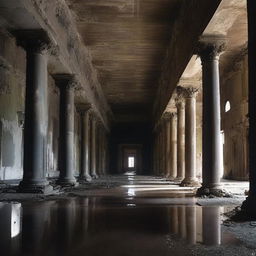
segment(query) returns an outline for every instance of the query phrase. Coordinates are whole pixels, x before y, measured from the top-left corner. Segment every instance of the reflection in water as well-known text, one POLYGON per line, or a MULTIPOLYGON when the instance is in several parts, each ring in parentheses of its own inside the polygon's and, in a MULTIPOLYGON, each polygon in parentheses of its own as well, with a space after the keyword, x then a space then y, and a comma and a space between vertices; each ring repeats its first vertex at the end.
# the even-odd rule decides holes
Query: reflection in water
POLYGON ((20 242, 21 236, 20 238, 21 230, 21 204, 19 203, 0 203, 0 245, 1 251, 5 252, 9 252, 10 254, 14 254, 18 252, 20 249, 20 242))
POLYGON ((13 238, 19 235, 21 231, 21 204, 19 203, 13 203, 15 204, 11 204, 11 238, 13 238))
POLYGON ((121 255, 123 250, 130 252, 130 255, 159 255, 164 254, 170 249, 164 241, 167 233, 173 236, 182 239, 191 245, 198 243, 202 243, 206 245, 217 245, 221 244, 221 217, 222 207, 199 207, 194 204, 190 205, 171 205, 161 206, 137 205, 132 202, 121 204, 120 201, 108 200, 99 197, 95 198, 84 198, 71 198, 54 201, 34 202, 16 203, 0 203, 0 243, 1 249, 5 256, 12 255, 38 255, 84 255, 85 251, 88 255, 121 255))
POLYGON ((203 210, 203 243, 206 245, 217 245, 221 244, 221 227, 220 212, 220 208, 222 207, 204 207, 203 210))

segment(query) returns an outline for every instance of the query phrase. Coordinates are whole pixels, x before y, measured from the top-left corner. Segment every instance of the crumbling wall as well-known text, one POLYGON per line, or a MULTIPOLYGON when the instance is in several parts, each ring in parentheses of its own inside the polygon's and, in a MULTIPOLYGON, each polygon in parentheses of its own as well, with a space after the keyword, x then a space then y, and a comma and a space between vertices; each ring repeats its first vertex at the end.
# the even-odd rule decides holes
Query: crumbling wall
POLYGON ((22 49, 17 47, 14 39, 5 31, 1 30, 0 33, 0 179, 16 179, 22 177, 23 153, 23 126, 22 122, 24 109, 25 81, 25 74, 26 64, 25 53, 22 49))
POLYGON ((234 66, 234 69, 228 74, 224 74, 221 80, 222 81, 221 90, 221 102, 222 124, 222 128, 224 135, 224 142, 223 146, 224 154, 224 177, 226 178, 238 180, 248 180, 248 88, 248 76, 247 55, 242 60, 234 66), (225 112, 225 106, 229 100, 231 109, 225 112))

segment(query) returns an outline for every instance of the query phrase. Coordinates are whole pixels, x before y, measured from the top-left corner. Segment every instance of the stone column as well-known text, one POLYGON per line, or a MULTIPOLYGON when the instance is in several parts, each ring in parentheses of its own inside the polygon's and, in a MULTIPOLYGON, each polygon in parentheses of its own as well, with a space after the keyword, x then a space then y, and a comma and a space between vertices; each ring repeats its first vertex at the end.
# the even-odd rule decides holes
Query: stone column
POLYGON ((91 106, 87 104, 83 104, 78 106, 78 111, 80 112, 81 118, 81 162, 79 180, 81 182, 90 182, 92 179, 89 172, 89 148, 90 142, 89 144, 90 136, 90 116, 91 106))
POLYGON ((71 186, 76 185, 76 180, 74 177, 74 107, 75 109, 74 102, 74 87, 77 86, 77 82, 74 77, 74 75, 66 74, 53 75, 56 84, 59 88, 60 93, 59 122, 59 146, 60 144, 59 151, 59 167, 60 175, 57 183, 63 186, 71 186))
POLYGON ((177 181, 181 181, 184 179, 185 175, 185 104, 182 91, 183 91, 182 87, 178 87, 180 88, 177 88, 178 98, 176 98, 177 118, 177 175, 176 179, 177 181))
POLYGON ((103 130, 103 146, 102 151, 103 149, 102 156, 102 169, 103 175, 104 175, 108 174, 106 172, 106 168, 107 152, 107 135, 106 130, 103 130))
POLYGON ((163 119, 161 119, 160 124, 160 174, 161 176, 165 176, 166 172, 165 167, 165 128, 163 119))
POLYGON ((97 172, 100 177, 102 174, 102 141, 103 143, 102 138, 102 126, 99 122, 97 129, 97 154, 98 152, 97 157, 97 172))
POLYGON ((170 157, 170 172, 169 179, 174 180, 177 176, 177 114, 176 112, 172 112, 170 116, 170 157))
POLYGON ((164 153, 165 155, 165 169, 166 173, 165 173, 167 178, 170 179, 171 179, 171 114, 168 112, 167 111, 164 115, 163 119, 165 136, 166 141, 165 144, 166 144, 164 153))
POLYGON ((157 146, 156 151, 157 149, 156 156, 156 162, 157 160, 156 167, 156 175, 160 175, 160 130, 158 125, 157 130, 157 134, 156 132, 157 140, 157 146))
POLYGON ((159 126, 159 176, 161 176, 163 171, 162 169, 163 165, 162 164, 163 160, 162 157, 163 153, 162 134, 162 126, 160 121, 159 126))
POLYGON ((189 88, 185 88, 185 97, 186 101, 185 112, 185 179, 182 181, 181 186, 199 186, 199 183, 196 177, 196 97, 198 90, 198 89, 191 87, 187 87, 189 88))
POLYGON ((220 89, 219 66, 219 54, 223 49, 226 42, 222 39, 207 37, 203 37, 200 42, 199 47, 199 53, 202 61, 203 91, 203 147, 202 151, 203 161, 203 179, 202 188, 199 189, 198 194, 208 194, 212 193, 217 195, 221 192, 220 179, 220 173, 222 161, 220 155, 221 146, 220 107, 220 89))
POLYGON ((47 98, 48 90, 47 54, 47 52, 51 43, 45 32, 36 30, 37 31, 21 31, 15 32, 18 44, 25 48, 27 54, 26 73, 26 88, 25 111, 24 143, 23 178, 19 185, 19 191, 33 193, 48 193, 52 191, 52 188, 46 179, 46 141, 48 121, 48 102, 47 98))
POLYGON ((249 195, 244 202, 242 206, 242 210, 251 218, 256 218, 256 206, 255 208, 256 202, 256 146, 255 148, 256 142, 256 86, 255 88, 256 80, 256 47, 255 49, 256 41, 256 14, 255 16, 256 10, 256 0, 247 0, 248 22, 248 74, 249 108, 249 178, 250 186, 249 195))
POLYGON ((94 115, 92 115, 91 118, 91 176, 93 179, 97 179, 98 177, 97 173, 96 172, 96 158, 97 154, 96 149, 96 123, 97 121, 94 115))

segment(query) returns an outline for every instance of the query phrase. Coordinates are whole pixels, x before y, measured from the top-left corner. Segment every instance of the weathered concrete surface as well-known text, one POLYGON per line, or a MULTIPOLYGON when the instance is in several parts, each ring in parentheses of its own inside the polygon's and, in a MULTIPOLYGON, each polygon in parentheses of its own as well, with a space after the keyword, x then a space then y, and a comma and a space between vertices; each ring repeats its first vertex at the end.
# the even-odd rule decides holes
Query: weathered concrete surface
POLYGON ((44 29, 49 35, 55 45, 54 52, 50 59, 49 68, 49 73, 65 73, 67 72, 77 74, 80 82, 81 88, 77 93, 77 101, 86 101, 92 104, 93 108, 107 128, 109 125, 109 117, 111 116, 111 112, 106 101, 97 78, 97 74, 92 65, 90 54, 88 50, 83 44, 80 38, 73 18, 67 5, 64 0, 50 1, 40 1, 24 0, 22 1, 1 2, 0 6, 2 23, 8 30, 29 29, 44 29), (20 22, 21 18, 23 22, 20 22))
POLYGON ((0 130, 0 145, 1 151, 0 155, 1 160, 0 169, 0 179, 22 178, 22 169, 23 161, 22 157, 23 147, 23 120, 22 122, 23 117, 22 113, 24 113, 25 75, 26 64, 24 51, 16 46, 15 40, 8 35, 4 30, 1 30, 0 35, 1 40, 0 49, 0 117, 1 121, 0 130))

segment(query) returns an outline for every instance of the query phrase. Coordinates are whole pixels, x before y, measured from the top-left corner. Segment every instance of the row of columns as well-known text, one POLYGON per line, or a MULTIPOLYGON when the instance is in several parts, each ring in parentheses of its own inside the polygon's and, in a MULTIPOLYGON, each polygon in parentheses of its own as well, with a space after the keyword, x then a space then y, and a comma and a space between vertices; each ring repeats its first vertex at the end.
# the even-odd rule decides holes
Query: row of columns
POLYGON ((176 109, 174 109, 170 112, 165 113, 158 127, 155 139, 155 157, 156 161, 155 166, 155 171, 160 170, 160 174, 165 176, 169 179, 181 182, 184 186, 197 185, 196 172, 196 99, 197 89, 192 87, 185 88, 179 86, 177 89, 177 96, 175 100, 176 109), (161 154, 165 155, 165 158, 159 158, 161 154))
MULTIPOLYGON (((172 180, 181 181, 181 186, 200 186, 197 179, 196 160, 196 96, 199 89, 192 85, 187 87, 178 86, 176 90, 175 108, 170 113, 164 114, 162 119, 156 130, 155 141, 155 163, 154 165, 155 173, 163 175, 172 180)), ((206 36, 201 38, 198 46, 197 53, 200 57, 202 62, 203 88, 203 147, 202 151, 203 159, 203 179, 202 188, 198 191, 201 193, 219 193, 220 189, 220 176, 221 164, 220 149, 221 145, 220 108, 219 56, 225 45, 225 38, 206 36)))
MULTIPOLYGON (((27 55, 26 78, 25 116, 24 139, 24 170, 23 179, 20 183, 19 190, 23 192, 33 192, 48 193, 53 189, 46 178, 46 149, 48 117, 48 101, 47 103, 48 88, 47 53, 52 45, 45 32, 41 31, 29 32, 24 31, 21 33, 16 33, 18 43, 25 48, 27 55)), ((60 102, 59 109, 59 168, 60 174, 57 183, 64 186, 78 184, 74 175, 74 118, 76 105, 75 104, 75 89, 78 84, 75 76, 71 74, 57 74, 53 75, 56 85, 59 89, 60 102)), ((91 181, 92 178, 98 178, 98 174, 103 175, 106 170, 106 164, 101 161, 107 158, 100 158, 107 150, 107 134, 96 115, 89 106, 79 104, 77 109, 81 117, 81 156, 80 181, 91 181)))

